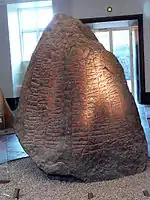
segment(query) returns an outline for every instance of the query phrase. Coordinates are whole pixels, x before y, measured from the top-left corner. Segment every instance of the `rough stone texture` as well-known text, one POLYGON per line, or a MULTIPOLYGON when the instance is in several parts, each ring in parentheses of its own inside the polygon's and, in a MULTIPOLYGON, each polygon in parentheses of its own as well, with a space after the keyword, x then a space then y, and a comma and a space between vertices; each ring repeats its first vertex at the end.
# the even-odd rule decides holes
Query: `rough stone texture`
POLYGON ((14 117, 12 112, 4 96, 2 89, 0 87, 0 130, 7 129, 7 128, 11 128, 13 127, 14 117))
POLYGON ((84 25, 80 21, 67 16, 63 14, 57 14, 45 30, 32 56, 22 87, 19 105, 16 118, 15 129, 21 143, 26 151, 32 158, 40 168, 48 174, 65 175, 71 175, 86 182, 112 179, 140 172, 144 170, 146 166, 147 154, 147 146, 137 109, 133 97, 129 91, 121 65, 113 54, 107 51, 97 40, 93 33, 84 25))

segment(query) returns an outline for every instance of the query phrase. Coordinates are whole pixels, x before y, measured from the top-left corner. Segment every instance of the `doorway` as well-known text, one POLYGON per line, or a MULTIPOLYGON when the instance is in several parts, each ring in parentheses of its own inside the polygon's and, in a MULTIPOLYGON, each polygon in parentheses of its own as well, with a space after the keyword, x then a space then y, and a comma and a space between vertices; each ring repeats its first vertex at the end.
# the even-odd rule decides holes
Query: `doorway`
POLYGON ((134 96, 135 100, 137 100, 137 87, 136 64, 137 57, 136 44, 138 43, 137 39, 138 39, 137 35, 138 31, 138 21, 136 20, 128 20, 126 21, 117 21, 107 22, 93 23, 89 23, 87 24, 91 30, 92 30, 99 41, 105 48, 107 50, 113 53, 117 58, 121 64, 123 68, 124 72, 127 82, 128 87, 133 96, 134 96))
POLYGON ((148 102, 147 95, 145 88, 145 80, 144 57, 144 49, 143 26, 143 17, 142 13, 137 15, 118 16, 114 16, 95 18, 90 18, 80 19, 84 24, 88 25, 93 32, 97 35, 98 40, 103 44, 105 48, 115 54, 122 66, 124 70, 125 76, 126 77, 129 89, 134 97, 138 104, 145 104, 148 102))
POLYGON ((148 154, 150 158, 150 141, 149 137, 150 133, 150 122, 147 120, 149 112, 145 110, 145 105, 140 104, 150 104, 150 93, 146 92, 145 88, 145 84, 144 53, 144 45, 143 22, 143 14, 138 15, 120 16, 96 18, 90 18, 80 19, 83 23, 87 24, 94 33, 98 39, 108 51, 111 51, 118 59, 123 67, 125 76, 128 84, 129 89, 134 97, 139 113, 142 125, 145 133, 146 139, 148 143, 148 154))

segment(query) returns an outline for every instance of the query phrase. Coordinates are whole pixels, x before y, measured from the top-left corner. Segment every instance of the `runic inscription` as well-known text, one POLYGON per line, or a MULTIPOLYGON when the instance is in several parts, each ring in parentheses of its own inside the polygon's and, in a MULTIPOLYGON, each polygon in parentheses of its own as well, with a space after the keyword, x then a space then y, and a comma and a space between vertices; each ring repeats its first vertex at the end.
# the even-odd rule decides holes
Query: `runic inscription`
POLYGON ((21 92, 19 106, 16 119, 15 129, 21 143, 26 151, 32 158, 36 162, 37 166, 48 174, 65 175, 71 175, 85 181, 97 181, 116 178, 141 172, 145 169, 147 157, 147 147, 137 108, 131 93, 129 91, 122 67, 114 55, 105 49, 98 41, 92 31, 80 21, 64 14, 57 14, 46 28, 33 54, 27 71, 24 80, 21 92))

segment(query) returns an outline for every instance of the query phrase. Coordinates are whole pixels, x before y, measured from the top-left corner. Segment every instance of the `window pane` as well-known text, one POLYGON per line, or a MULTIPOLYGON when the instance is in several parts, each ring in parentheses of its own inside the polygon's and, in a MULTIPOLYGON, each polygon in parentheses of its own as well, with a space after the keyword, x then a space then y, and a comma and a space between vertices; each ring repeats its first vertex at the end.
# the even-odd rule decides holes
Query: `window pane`
POLYGON ((40 38, 42 36, 43 32, 42 30, 40 33, 40 38))
POLYGON ((109 32, 104 32, 100 31, 102 32, 98 31, 94 31, 94 33, 97 38, 102 45, 103 43, 103 45, 106 49, 106 50, 110 51, 110 47, 109 36, 109 32))
POLYGON ((23 61, 29 61, 34 50, 37 44, 37 36, 36 32, 32 32, 34 33, 23 33, 23 61))
POLYGON ((129 30, 119 30, 117 31, 113 31, 113 52, 118 59, 122 66, 124 70, 125 76, 127 80, 131 80, 130 73, 130 51, 129 34, 129 30))
POLYGON ((20 13, 20 18, 21 16, 20 20, 21 18, 20 23, 21 29, 26 30, 31 30, 36 28, 37 26, 37 16, 36 9, 24 9, 26 10, 22 10, 20 13))
POLYGON ((38 41, 39 41, 43 33, 43 31, 40 31, 39 34, 38 41))
POLYGON ((52 21, 53 13, 51 8, 45 8, 41 9, 38 9, 37 13, 38 19, 38 28, 42 28, 42 29, 46 28, 46 26, 50 23, 51 19, 52 21))

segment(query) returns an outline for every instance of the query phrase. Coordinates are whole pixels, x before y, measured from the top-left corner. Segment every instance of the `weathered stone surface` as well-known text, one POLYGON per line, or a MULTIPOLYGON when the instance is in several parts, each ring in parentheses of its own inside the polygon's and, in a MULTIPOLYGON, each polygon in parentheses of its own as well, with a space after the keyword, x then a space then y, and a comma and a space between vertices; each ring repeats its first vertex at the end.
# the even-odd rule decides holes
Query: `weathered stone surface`
POLYGON ((45 30, 33 54, 27 71, 25 77, 21 93, 15 128, 21 143, 26 151, 43 171, 49 174, 72 176, 85 181, 96 181, 116 178, 140 172, 145 169, 147 157, 147 146, 137 109, 133 98, 128 89, 122 67, 114 55, 106 50, 97 40, 93 33, 84 25, 80 21, 67 16, 63 14, 57 14, 45 30))

